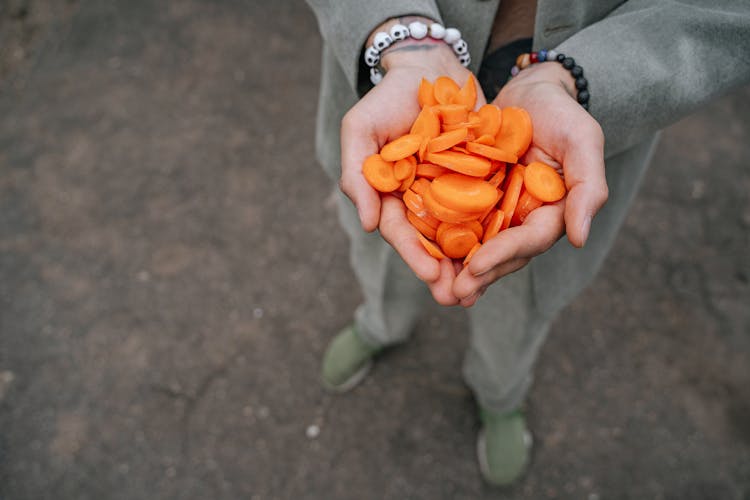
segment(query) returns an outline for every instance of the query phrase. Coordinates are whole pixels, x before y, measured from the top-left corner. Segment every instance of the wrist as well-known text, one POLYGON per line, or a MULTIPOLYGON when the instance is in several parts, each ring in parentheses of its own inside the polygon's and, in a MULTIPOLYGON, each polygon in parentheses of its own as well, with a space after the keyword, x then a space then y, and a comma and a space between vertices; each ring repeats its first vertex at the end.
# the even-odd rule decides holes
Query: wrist
POLYGON ((539 83, 543 82, 556 84, 563 88, 568 95, 575 99, 577 94, 577 90, 575 84, 575 79, 571 76, 570 72, 557 62, 551 61, 535 64, 526 68, 517 74, 513 79, 518 81, 518 83, 539 83))

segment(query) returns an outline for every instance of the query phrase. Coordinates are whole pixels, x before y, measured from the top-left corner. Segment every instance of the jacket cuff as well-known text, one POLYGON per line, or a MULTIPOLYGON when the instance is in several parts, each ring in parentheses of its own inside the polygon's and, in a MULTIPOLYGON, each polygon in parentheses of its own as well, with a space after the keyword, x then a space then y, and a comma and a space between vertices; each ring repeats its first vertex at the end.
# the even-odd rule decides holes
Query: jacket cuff
MULTIPOLYGON (((421 16, 442 22, 435 0, 381 0, 376 2, 346 1, 329 3, 321 0, 310 0, 309 2, 316 15, 322 37, 331 48, 351 88, 356 91, 358 86, 360 67, 365 42, 373 30, 388 19, 409 15, 421 16)), ((366 79, 369 83, 369 74, 366 79)))

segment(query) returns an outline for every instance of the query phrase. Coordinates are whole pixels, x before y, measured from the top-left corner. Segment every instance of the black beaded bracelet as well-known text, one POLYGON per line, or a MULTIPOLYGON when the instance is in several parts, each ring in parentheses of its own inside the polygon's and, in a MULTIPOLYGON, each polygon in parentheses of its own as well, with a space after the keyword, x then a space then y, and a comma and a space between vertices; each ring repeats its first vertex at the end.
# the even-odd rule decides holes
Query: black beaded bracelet
POLYGON ((589 106, 590 94, 588 90, 588 82, 583 73, 583 68, 575 63, 574 59, 566 56, 553 50, 539 50, 541 51, 521 54, 516 60, 516 64, 512 67, 510 78, 517 76, 519 72, 532 64, 548 61, 557 61, 567 70, 568 70, 575 81, 575 87, 578 91, 577 96, 577 100, 584 109, 588 110, 589 106))

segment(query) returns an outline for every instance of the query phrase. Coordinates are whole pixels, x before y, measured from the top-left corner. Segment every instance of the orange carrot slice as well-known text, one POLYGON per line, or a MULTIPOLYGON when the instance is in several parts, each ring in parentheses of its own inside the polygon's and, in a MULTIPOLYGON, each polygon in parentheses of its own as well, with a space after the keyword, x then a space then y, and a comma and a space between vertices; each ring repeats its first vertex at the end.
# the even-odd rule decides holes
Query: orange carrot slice
POLYGON ((512 153, 519 157, 523 156, 531 143, 532 135, 532 123, 529 115, 523 108, 510 107, 502 109, 502 122, 496 138, 495 147, 507 152, 512 153))
POLYGON ((501 167, 490 179, 488 182, 490 184, 497 188, 498 188, 503 181, 505 177, 506 173, 506 167, 501 167))
POLYGON ((430 256, 440 260, 447 258, 446 256, 435 243, 431 241, 424 236, 418 232, 417 235, 419 240, 430 256))
POLYGON ((480 126, 478 130, 479 135, 488 135, 495 137, 500 129, 502 121, 502 112, 498 107, 492 104, 486 104, 477 111, 480 121, 480 126))
POLYGON ((442 104, 444 105, 439 105, 434 108, 440 116, 443 126, 452 125, 468 122, 468 108, 462 105, 456 104, 442 104))
POLYGON ((495 137, 494 135, 484 134, 475 139, 473 142, 490 146, 494 146, 495 142, 495 137))
POLYGON ((427 153, 427 160, 432 163, 436 164, 457 172, 476 177, 484 177, 489 173, 491 165, 489 160, 475 156, 471 156, 456 152, 450 151, 444 151, 435 153, 427 153))
POLYGON ((554 168, 542 162, 533 162, 526 167, 524 175, 524 184, 529 193, 534 197, 543 202, 555 202, 561 199, 565 196, 566 190, 565 184, 560 176, 554 168))
POLYGON ((385 160, 378 154, 373 154, 364 161, 362 168, 363 175, 370 185, 375 189, 381 192, 391 192, 399 188, 401 181, 396 178, 394 172, 394 164, 385 160))
POLYGON ((530 212, 543 205, 543 202, 530 194, 525 188, 521 193, 513 216, 511 220, 511 226, 517 226, 523 223, 530 212))
POLYGON ((470 73, 465 85, 451 98, 451 103, 464 105, 469 109, 473 109, 476 103, 477 95, 477 90, 476 88, 477 84, 473 74, 470 73))
POLYGON ((489 217, 487 223, 482 240, 482 243, 486 243, 490 239, 498 234, 500 230, 505 217, 504 216, 504 212, 501 210, 494 210, 489 217))
POLYGON ((398 191, 403 192, 404 192, 411 187, 411 186, 414 182, 416 177, 416 168, 412 169, 409 176, 403 180, 399 188, 398 187, 398 191))
POLYGON ((440 104, 450 104, 453 98, 460 90, 458 85, 450 77, 442 76, 436 79, 433 85, 434 99, 440 104))
POLYGON ((433 84, 424 78, 422 78, 418 91, 417 99, 420 106, 423 108, 437 104, 434 95, 434 89, 433 84))
POLYGON ((422 109, 411 127, 410 134, 415 134, 425 136, 431 139, 437 137, 440 133, 440 119, 437 113, 433 107, 427 107, 422 109))
POLYGON ((386 161, 393 162, 412 155, 418 152, 420 144, 422 140, 422 136, 415 134, 406 134, 392 141, 384 146, 383 147, 380 152, 381 157, 386 161))
POLYGON ((507 188, 501 204, 500 208, 504 213, 504 218, 501 227, 502 231, 510 226, 511 219, 516 208, 521 189, 523 187, 524 171, 524 166, 520 165, 515 165, 511 171, 507 188))
POLYGON ((433 179, 439 176, 450 172, 450 170, 444 167, 440 166, 430 163, 421 163, 417 165, 416 173, 418 177, 429 179, 433 179))
POLYGON ((471 152, 487 158, 503 162, 514 163, 518 160, 517 156, 512 153, 508 153, 495 147, 482 144, 475 142, 467 142, 466 149, 471 152))
POLYGON ((478 237, 472 229, 466 224, 453 224, 442 232, 438 241, 445 255, 451 258, 464 258, 479 241, 478 237))
POLYGON ((431 193, 430 188, 422 193, 422 197, 425 208, 429 213, 439 220, 446 222, 456 223, 465 222, 477 218, 479 214, 477 213, 468 213, 459 211, 446 207, 435 200, 431 193))
POLYGON ((423 162, 426 157, 428 144, 431 138, 426 135, 422 137, 417 155, 419 162, 423 162))
POLYGON ((402 199, 407 209, 417 214, 425 211, 424 203, 421 196, 412 190, 410 189, 404 192, 402 199))
POLYGON ((436 236, 436 229, 429 225, 415 213, 409 210, 407 210, 406 216, 411 225, 417 229, 420 233, 430 239, 434 239, 436 236))
POLYGON ((415 158, 413 156, 409 156, 398 160, 394 163, 394 174, 396 178, 400 181, 404 180, 411 176, 413 172, 415 172, 417 163, 415 158))
POLYGON ((427 147, 427 152, 429 153, 443 151, 448 149, 464 141, 468 134, 468 128, 461 128, 450 132, 446 132, 436 137, 430 141, 427 147))
POLYGON ((429 189, 430 183, 429 179, 424 178, 420 178, 415 180, 410 189, 421 196, 425 190, 429 189))
POLYGON ((497 202, 497 189, 482 179, 458 173, 449 173, 436 178, 430 185, 430 192, 437 202, 451 209, 462 212, 483 212, 497 202))
POLYGON ((470 262, 475 253, 481 248, 482 244, 478 242, 478 243, 474 245, 465 258, 463 262, 463 267, 467 266, 470 262))

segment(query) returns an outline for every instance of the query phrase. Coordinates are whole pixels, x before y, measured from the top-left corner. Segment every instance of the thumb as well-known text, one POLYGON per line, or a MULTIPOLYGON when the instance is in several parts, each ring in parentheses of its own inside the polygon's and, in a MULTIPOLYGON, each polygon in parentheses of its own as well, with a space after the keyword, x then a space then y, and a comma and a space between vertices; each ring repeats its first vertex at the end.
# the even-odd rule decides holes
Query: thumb
POLYGON ((351 199, 357 209, 361 225, 365 231, 371 232, 378 228, 381 205, 380 197, 377 191, 371 187, 362 174, 362 164, 367 157, 378 152, 378 143, 374 133, 363 123, 354 116, 347 114, 342 121, 341 132, 341 152, 342 166, 339 186, 343 193, 351 199))

